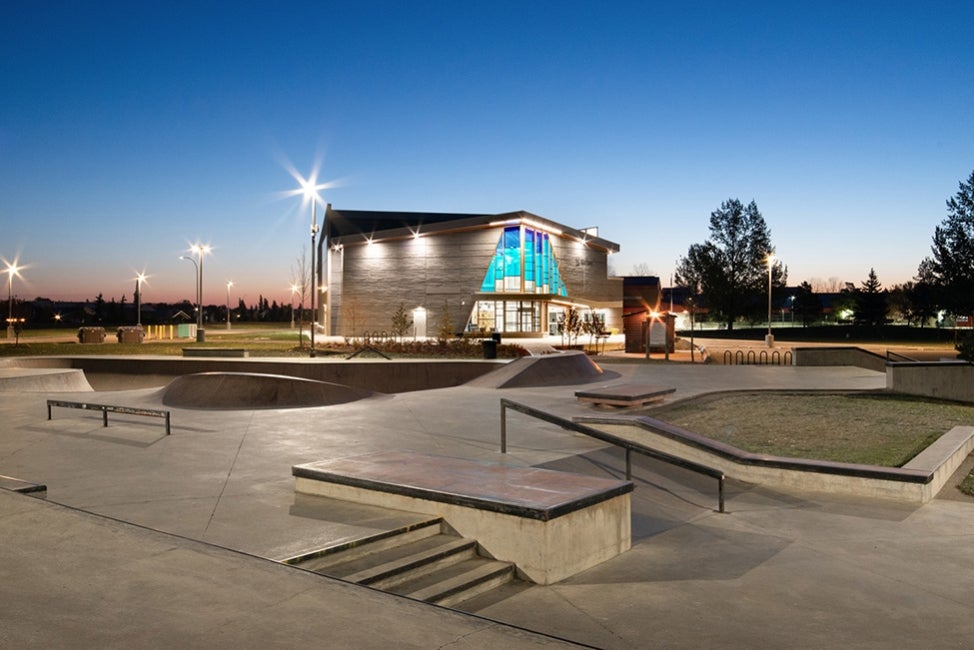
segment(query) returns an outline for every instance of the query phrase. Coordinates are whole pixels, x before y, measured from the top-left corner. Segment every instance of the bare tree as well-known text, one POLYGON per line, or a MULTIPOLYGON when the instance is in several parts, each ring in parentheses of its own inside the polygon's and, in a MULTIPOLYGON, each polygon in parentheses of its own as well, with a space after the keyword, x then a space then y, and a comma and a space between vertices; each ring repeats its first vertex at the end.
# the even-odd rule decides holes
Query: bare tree
POLYGON ((290 278, 291 286, 296 288, 299 299, 298 316, 299 338, 299 344, 302 349, 304 348, 303 328, 304 312, 304 303, 310 289, 310 273, 311 271, 307 262, 307 246, 302 246, 301 254, 296 260, 291 269, 290 278))

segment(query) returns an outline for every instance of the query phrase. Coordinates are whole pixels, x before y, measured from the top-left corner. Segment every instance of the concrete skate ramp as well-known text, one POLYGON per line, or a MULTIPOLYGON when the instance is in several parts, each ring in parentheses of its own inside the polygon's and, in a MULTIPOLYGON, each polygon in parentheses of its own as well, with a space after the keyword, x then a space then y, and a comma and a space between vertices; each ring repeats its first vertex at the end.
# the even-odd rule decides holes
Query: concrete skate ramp
POLYGON ((584 384, 611 378, 618 374, 604 371, 593 360, 580 350, 562 353, 518 358, 499 369, 466 383, 469 386, 500 388, 531 387, 584 384))
POLYGON ((82 370, 71 369, 0 367, 0 392, 92 392, 93 390, 82 370))
POLYGON ((162 404, 184 408, 211 409, 271 409, 313 407, 346 403, 373 396, 377 393, 344 385, 280 375, 254 373, 208 372, 181 376, 174 379, 162 392, 162 404))

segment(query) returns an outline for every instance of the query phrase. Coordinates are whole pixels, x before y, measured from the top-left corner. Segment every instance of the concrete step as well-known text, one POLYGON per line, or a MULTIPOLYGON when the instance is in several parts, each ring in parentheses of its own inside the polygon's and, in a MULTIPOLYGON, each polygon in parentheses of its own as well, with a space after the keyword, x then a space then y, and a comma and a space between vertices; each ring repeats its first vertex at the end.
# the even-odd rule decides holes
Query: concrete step
POLYGON ((476 556, 476 541, 445 534, 441 534, 414 542, 345 564, 336 566, 336 575, 350 581, 386 590, 415 576, 430 572, 438 567, 462 561, 476 556))
POLYGON ((440 534, 442 525, 442 519, 437 517, 414 524, 393 528, 374 534, 308 552, 283 560, 284 563, 303 568, 312 571, 332 575, 337 575, 328 570, 331 567, 375 554, 382 551, 399 547, 407 543, 420 540, 440 534))
POLYGON ((306 553, 287 559, 285 563, 309 570, 428 602, 449 606, 471 599, 517 579, 514 564, 479 556, 477 541, 462 538, 450 532, 440 532, 444 525, 438 517, 422 522, 306 553))
POLYGON ((515 570, 513 564, 477 556, 442 568, 413 580, 404 582, 389 590, 395 593, 406 595, 416 599, 449 607, 494 589, 515 579, 515 570))

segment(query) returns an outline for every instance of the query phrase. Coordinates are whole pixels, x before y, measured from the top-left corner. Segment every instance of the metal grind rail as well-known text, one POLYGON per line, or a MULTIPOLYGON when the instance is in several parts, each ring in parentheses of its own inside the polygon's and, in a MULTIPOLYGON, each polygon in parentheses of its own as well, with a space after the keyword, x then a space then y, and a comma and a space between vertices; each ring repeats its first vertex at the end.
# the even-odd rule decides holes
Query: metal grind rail
POLYGON ((94 410, 102 412, 104 428, 108 426, 108 413, 113 413, 153 417, 164 418, 165 422, 166 436, 171 434, 171 419, 169 410, 163 410, 122 406, 73 401, 49 399, 47 405, 48 420, 52 420, 52 407, 72 408, 86 410, 94 410))
POLYGON ((635 452, 660 461, 695 472, 716 478, 718 482, 718 512, 725 513, 724 485, 725 479, 724 472, 698 463, 662 452, 640 444, 578 423, 502 397, 500 401, 501 413, 501 453, 507 453, 507 408, 556 425, 562 428, 591 437, 624 449, 626 462, 626 480, 632 480, 631 454, 635 452))

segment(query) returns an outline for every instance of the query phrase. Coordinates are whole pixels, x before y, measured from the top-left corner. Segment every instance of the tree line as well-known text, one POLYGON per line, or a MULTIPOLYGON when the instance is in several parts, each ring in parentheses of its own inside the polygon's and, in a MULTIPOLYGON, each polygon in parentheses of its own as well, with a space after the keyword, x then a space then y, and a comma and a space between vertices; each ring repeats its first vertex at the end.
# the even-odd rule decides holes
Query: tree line
MULTIPOLYGON (((770 231, 754 200, 745 206, 739 199, 727 199, 710 216, 710 237, 703 243, 693 244, 677 264, 675 283, 691 296, 691 308, 704 303, 710 317, 732 329, 741 320, 759 322, 769 309, 769 295, 781 295, 787 283, 787 267, 776 257, 770 231)), ((953 318, 974 316, 974 175, 973 171, 968 179, 960 182, 958 192, 947 200, 947 216, 932 234, 931 255, 920 262, 916 276, 909 282, 884 290, 873 268, 859 287, 848 282, 835 298, 831 308, 849 312, 854 325, 877 326, 888 321, 891 311, 911 324, 923 326, 939 313, 953 318)), ((792 312, 807 325, 820 319, 824 311, 820 296, 814 292, 810 282, 804 281, 790 298, 792 312)))

